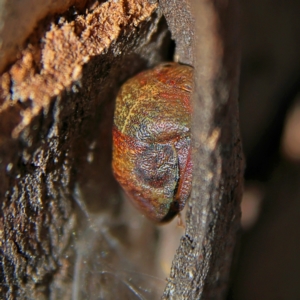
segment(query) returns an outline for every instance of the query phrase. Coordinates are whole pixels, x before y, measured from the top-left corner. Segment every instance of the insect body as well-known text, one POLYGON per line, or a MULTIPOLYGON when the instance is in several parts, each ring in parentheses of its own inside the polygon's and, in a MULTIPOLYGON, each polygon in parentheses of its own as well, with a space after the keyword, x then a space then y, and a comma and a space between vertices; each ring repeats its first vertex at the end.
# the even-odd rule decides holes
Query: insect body
POLYGON ((151 70, 145 71, 130 79, 122 86, 117 98, 114 118, 113 137, 113 169, 114 175, 134 204, 146 217, 156 222, 166 222, 172 219, 178 212, 182 210, 190 194, 191 187, 192 171, 191 151, 190 147, 191 141, 190 135, 191 121, 191 105, 190 101, 193 71, 191 67, 174 63, 164 63, 151 70))

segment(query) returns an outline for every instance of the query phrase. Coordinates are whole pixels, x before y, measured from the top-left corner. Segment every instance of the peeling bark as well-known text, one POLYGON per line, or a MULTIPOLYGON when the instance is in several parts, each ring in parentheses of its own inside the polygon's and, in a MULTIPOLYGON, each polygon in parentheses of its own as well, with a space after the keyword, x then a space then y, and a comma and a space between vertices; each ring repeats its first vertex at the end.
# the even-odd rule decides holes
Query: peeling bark
POLYGON ((234 16, 235 0, 227 4, 200 2, 195 9, 186 1, 162 1, 158 4, 140 0, 123 0, 90 5, 87 11, 70 12, 45 19, 32 34, 16 60, 0 77, 0 188, 1 210, 0 214, 1 254, 0 260, 1 294, 5 299, 77 299, 96 298, 115 299, 120 294, 124 300, 136 297, 154 299, 158 296, 155 286, 146 290, 150 280, 141 276, 131 278, 123 269, 134 267, 130 262, 135 259, 136 270, 140 272, 153 268, 153 259, 157 245, 157 229, 143 219, 128 212, 111 171, 111 134, 114 100, 119 87, 129 77, 168 58, 170 37, 162 13, 164 14, 176 44, 175 60, 194 65, 196 74, 195 85, 193 127, 195 168, 192 197, 189 203, 186 229, 172 267, 171 273, 163 298, 171 299, 221 298, 225 290, 239 218, 239 203, 242 181, 242 164, 237 111, 238 53, 236 45, 237 35, 233 30, 235 23, 227 15, 234 16), (193 8, 200 15, 192 15, 193 8))

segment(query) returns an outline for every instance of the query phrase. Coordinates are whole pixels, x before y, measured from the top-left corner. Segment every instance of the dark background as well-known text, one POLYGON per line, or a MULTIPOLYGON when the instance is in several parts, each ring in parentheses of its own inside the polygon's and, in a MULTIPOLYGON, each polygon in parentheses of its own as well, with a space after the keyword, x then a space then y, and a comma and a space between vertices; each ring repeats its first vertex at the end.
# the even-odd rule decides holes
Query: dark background
POLYGON ((241 5, 241 20, 242 54, 240 88, 240 116, 241 130, 246 160, 245 181, 245 190, 242 205, 242 229, 241 242, 237 251, 233 268, 232 283, 227 299, 300 299, 300 260, 299 256, 300 242, 300 96, 300 16, 300 1, 294 1, 242 0, 241 5))

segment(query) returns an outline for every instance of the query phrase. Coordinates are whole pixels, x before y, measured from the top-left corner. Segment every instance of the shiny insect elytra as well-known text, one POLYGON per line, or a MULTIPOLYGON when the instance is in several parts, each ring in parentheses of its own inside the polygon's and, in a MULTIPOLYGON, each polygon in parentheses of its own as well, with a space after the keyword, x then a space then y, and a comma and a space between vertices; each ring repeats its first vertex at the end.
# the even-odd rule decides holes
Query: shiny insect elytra
POLYGON ((166 222, 172 219, 178 212, 182 210, 190 194, 192 177, 191 144, 190 130, 191 126, 191 106, 190 99, 192 86, 193 70, 190 66, 182 65, 175 63, 164 63, 151 70, 147 70, 128 80, 121 88, 117 97, 114 119, 113 136, 113 170, 115 177, 130 198, 133 204, 149 219, 156 222, 166 222))

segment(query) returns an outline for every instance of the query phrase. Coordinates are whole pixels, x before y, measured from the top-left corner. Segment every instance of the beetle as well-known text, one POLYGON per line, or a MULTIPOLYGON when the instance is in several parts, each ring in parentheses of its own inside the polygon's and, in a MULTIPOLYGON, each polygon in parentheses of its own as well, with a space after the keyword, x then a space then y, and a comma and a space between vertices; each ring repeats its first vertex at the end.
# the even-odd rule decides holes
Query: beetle
POLYGON ((157 223, 169 222, 174 216, 182 210, 190 194, 192 177, 191 142, 191 94, 193 78, 193 67, 176 63, 163 63, 154 68, 140 73, 123 84, 117 96, 114 118, 113 133, 113 157, 112 166, 114 175, 136 208, 142 212, 147 218, 157 223))

